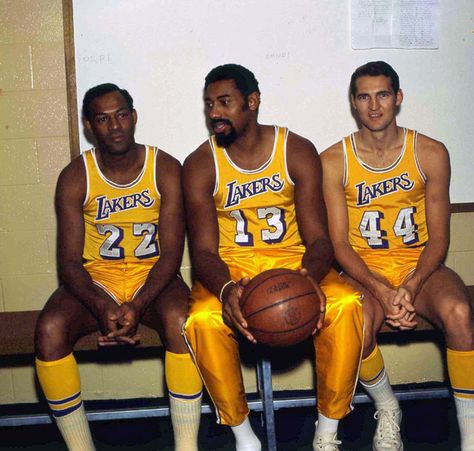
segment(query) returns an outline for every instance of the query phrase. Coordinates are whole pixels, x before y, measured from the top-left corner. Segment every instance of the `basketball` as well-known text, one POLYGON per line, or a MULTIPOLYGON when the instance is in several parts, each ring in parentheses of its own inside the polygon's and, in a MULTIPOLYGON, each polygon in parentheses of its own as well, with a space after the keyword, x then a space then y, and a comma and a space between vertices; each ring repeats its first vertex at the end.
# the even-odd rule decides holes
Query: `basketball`
POLYGON ((310 280, 296 271, 285 269, 270 269, 256 276, 244 287, 240 302, 241 311, 248 324, 248 329, 258 342, 274 347, 284 347, 294 345, 309 337, 316 326, 320 313, 320 300, 319 296, 310 280))

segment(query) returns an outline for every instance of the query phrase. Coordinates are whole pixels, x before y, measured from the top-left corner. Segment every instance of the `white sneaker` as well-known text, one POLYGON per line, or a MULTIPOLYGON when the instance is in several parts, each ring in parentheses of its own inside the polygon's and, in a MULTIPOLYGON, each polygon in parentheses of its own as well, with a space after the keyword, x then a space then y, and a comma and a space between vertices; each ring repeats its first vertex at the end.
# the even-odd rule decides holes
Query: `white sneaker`
POLYGON ((342 441, 337 440, 337 433, 316 433, 313 442, 313 451, 338 451, 339 449, 338 445, 340 445, 342 441))
POLYGON ((400 434, 400 426, 402 414, 401 409, 383 409, 376 411, 374 417, 377 421, 377 426, 373 440, 373 451, 401 451, 404 449, 402 440, 400 434))

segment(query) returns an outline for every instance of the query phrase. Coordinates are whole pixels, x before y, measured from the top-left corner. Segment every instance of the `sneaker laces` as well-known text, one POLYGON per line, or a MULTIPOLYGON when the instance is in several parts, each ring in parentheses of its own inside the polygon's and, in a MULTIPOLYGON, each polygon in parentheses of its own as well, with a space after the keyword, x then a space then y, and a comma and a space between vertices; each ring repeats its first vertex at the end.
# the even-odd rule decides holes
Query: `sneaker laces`
POLYGON ((401 441, 400 434, 399 417, 400 409, 382 409, 375 412, 374 417, 378 421, 374 440, 380 446, 388 447, 399 446, 401 441))
POLYGON ((315 438, 313 445, 313 451, 339 451, 338 445, 342 443, 341 441, 336 439, 336 435, 326 434, 318 434, 315 438))

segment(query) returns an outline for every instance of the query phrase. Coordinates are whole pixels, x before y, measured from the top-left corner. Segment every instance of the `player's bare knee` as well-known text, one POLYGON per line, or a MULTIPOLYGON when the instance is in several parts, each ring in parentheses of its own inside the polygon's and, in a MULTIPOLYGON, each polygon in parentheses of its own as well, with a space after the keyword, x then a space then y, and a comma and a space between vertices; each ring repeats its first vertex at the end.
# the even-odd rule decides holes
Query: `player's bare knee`
POLYGON ((377 343, 377 334, 375 329, 374 328, 372 323, 365 323, 364 326, 364 331, 363 354, 363 358, 367 357, 372 352, 375 347, 377 343))
POLYGON ((37 356, 42 360, 54 360, 62 357, 68 353, 72 349, 72 344, 68 342, 67 325, 64 317, 58 314, 47 313, 49 314, 39 316, 35 331, 35 347, 37 356))
POLYGON ((187 315, 185 310, 176 305, 170 305, 168 308, 160 310, 159 315, 159 319, 162 324, 168 329, 175 329, 173 328, 179 329, 186 320, 187 315))
POLYGON ((185 352, 186 348, 183 336, 182 335, 183 328, 187 318, 183 315, 170 315, 165 318, 162 326, 158 332, 164 345, 166 350, 173 352, 185 352))
POLYGON ((474 333, 473 328, 473 314, 471 306, 469 302, 463 299, 452 299, 450 300, 444 300, 443 305, 448 306, 443 309, 441 317, 443 328, 447 333, 451 333, 459 335, 464 334, 468 334, 472 337, 474 333))

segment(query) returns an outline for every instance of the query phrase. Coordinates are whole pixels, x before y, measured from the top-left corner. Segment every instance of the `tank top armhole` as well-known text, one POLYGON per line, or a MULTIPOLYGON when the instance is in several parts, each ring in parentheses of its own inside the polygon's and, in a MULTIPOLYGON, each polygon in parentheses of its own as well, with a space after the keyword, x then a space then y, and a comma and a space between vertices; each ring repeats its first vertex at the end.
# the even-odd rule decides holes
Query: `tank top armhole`
POLYGON ((211 153, 213 158, 215 170, 215 184, 213 194, 214 197, 218 193, 219 185, 219 170, 216 151, 213 141, 212 137, 210 137, 209 140, 209 144, 211 149, 211 153))
POLYGON ((285 175, 289 183, 293 186, 295 184, 290 175, 288 167, 287 158, 287 141, 289 133, 289 129, 287 128, 277 128, 277 131, 282 130, 283 134, 283 159, 284 165, 285 175))
POLYGON ((159 149, 156 146, 152 147, 147 145, 146 148, 147 148, 147 152, 153 151, 153 160, 152 158, 153 164, 152 174, 153 180, 153 185, 155 189, 156 193, 156 195, 161 199, 161 195, 157 184, 157 163, 158 153, 159 149))
POLYGON ((344 188, 347 186, 348 180, 348 157, 347 152, 348 152, 346 144, 346 138, 342 138, 343 155, 344 163, 342 184, 344 188))
POLYGON ((420 164, 417 153, 417 149, 416 149, 418 133, 417 131, 413 131, 413 153, 416 166, 419 174, 424 184, 425 182, 426 184, 426 176, 423 171, 420 164))
POLYGON ((93 149, 89 149, 91 150, 87 150, 82 153, 82 158, 85 170, 86 180, 86 191, 85 196, 83 202, 83 206, 84 206, 88 203, 89 199, 90 189, 90 180, 89 167, 87 161, 87 154, 91 154, 89 153, 93 151, 93 149))

